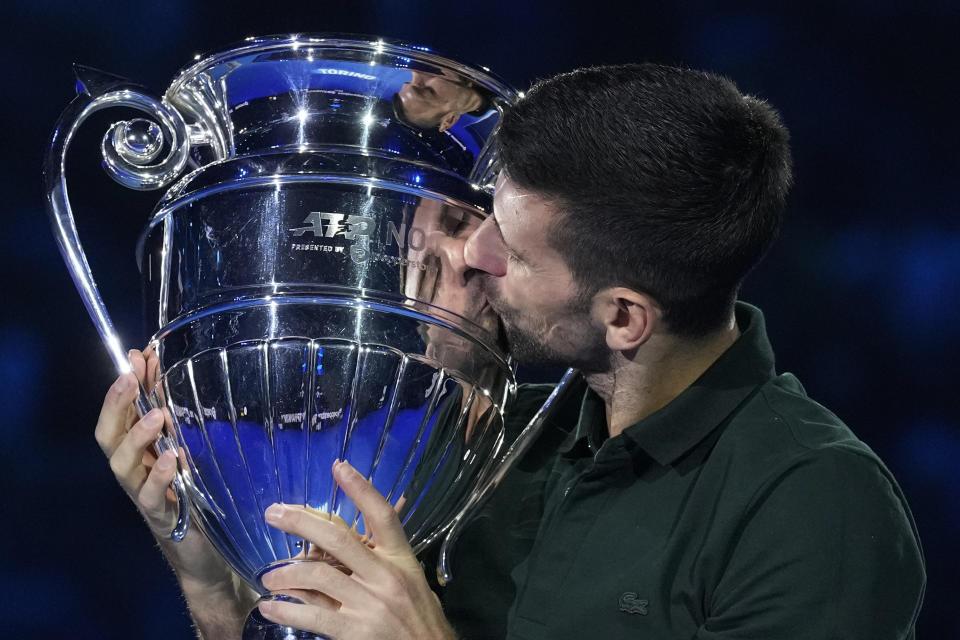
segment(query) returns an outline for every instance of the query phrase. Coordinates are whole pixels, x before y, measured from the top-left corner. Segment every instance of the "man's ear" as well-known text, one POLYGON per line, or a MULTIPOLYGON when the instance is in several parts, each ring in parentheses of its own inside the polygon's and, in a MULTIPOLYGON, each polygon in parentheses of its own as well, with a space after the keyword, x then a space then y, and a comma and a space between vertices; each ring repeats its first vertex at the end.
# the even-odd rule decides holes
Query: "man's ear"
POLYGON ((456 111, 452 111, 445 113, 441 120, 438 128, 440 132, 445 131, 454 125, 458 120, 461 114, 456 111))
POLYGON ((592 306, 594 315, 602 324, 605 330, 606 343, 612 351, 629 351, 643 345, 650 337, 662 319, 662 310, 655 300, 647 294, 623 287, 611 287, 600 291, 595 295, 592 306))

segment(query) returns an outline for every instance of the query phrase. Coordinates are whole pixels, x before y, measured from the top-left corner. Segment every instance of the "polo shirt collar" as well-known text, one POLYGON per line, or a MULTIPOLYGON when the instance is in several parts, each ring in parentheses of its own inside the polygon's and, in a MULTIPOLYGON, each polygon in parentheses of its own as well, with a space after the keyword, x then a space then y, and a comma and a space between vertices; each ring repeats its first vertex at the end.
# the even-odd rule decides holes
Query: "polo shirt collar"
MULTIPOLYGON (((752 306, 738 301, 735 311, 736 320, 742 335, 711 366, 702 376, 665 407, 624 430, 622 436, 633 443, 634 456, 641 450, 662 466, 670 465, 701 441, 716 428, 761 385, 775 376, 773 351, 767 336, 762 311, 752 306)), ((582 403, 575 436, 569 440, 571 454, 587 445, 595 452, 606 438, 605 402, 589 388, 582 403)))

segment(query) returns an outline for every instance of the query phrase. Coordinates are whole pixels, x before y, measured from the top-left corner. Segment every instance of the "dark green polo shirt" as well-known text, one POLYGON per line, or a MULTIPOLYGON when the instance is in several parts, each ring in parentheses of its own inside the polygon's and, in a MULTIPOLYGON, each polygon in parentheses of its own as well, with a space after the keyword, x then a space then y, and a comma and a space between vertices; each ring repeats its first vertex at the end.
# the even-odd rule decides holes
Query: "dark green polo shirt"
MULTIPOLYGON (((911 638, 926 579, 915 525, 901 491, 885 466, 834 414, 807 397, 800 383, 790 374, 777 375, 760 311, 739 303, 736 316, 743 336, 695 383, 663 409, 608 439, 603 402, 589 390, 556 412, 532 450, 506 478, 479 517, 464 532, 453 559, 454 581, 441 592, 447 616, 465 639, 555 640, 592 638, 711 639, 860 639, 911 638)), ((524 387, 507 428, 520 429, 548 394, 549 387, 524 387)))

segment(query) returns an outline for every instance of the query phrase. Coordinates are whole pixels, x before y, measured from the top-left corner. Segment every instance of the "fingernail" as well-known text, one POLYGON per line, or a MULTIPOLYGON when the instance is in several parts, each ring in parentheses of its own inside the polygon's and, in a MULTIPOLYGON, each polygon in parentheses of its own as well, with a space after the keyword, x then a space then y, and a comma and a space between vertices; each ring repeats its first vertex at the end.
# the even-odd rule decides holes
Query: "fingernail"
POLYGON ((122 392, 126 391, 130 387, 132 383, 128 375, 124 374, 119 377, 115 383, 115 388, 118 392, 122 392))
POLYGON ((158 427, 162 422, 162 412, 158 409, 151 409, 142 419, 140 423, 143 428, 152 429, 158 427))
POLYGON ((281 520, 285 512, 285 507, 280 504, 273 504, 265 510, 265 519, 269 522, 277 522, 281 520))
POLYGON ((275 602, 271 601, 263 601, 258 607, 260 612, 269 618, 273 614, 275 610, 276 606, 275 602))

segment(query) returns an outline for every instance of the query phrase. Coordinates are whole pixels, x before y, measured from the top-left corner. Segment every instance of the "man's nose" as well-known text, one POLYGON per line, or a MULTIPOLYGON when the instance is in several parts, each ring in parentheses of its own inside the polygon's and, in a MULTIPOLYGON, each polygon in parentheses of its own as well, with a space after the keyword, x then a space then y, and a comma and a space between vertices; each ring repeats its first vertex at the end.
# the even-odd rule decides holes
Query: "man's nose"
POLYGON ((496 277, 501 277, 505 275, 507 270, 506 255, 496 229, 491 218, 487 218, 468 238, 464 247, 464 256, 465 262, 468 267, 482 271, 496 277))
POLYGON ((440 259, 444 275, 448 279, 452 278, 460 287, 465 287, 467 282, 466 273, 472 269, 466 264, 464 255, 465 251, 465 241, 461 238, 453 238, 442 236, 441 241, 437 243, 434 252, 440 259))

